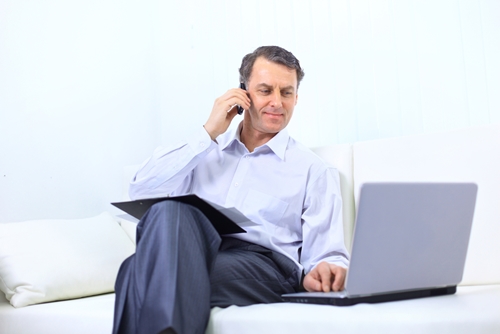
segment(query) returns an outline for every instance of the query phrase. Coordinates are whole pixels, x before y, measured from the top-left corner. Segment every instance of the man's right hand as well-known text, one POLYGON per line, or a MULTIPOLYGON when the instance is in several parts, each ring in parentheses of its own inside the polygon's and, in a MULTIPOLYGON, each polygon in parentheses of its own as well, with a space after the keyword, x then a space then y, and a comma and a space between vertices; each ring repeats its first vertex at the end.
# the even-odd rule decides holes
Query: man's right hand
POLYGON ((346 268, 322 261, 305 276, 303 283, 305 289, 310 292, 315 292, 320 291, 324 292, 335 291, 340 291, 344 289, 344 284, 346 276, 346 268))
POLYGON ((214 106, 208 119, 204 126, 206 130, 212 139, 213 140, 226 131, 234 118, 237 114, 238 105, 242 107, 246 110, 250 109, 251 102, 245 90, 239 88, 235 88, 229 90, 223 95, 215 100, 214 106))

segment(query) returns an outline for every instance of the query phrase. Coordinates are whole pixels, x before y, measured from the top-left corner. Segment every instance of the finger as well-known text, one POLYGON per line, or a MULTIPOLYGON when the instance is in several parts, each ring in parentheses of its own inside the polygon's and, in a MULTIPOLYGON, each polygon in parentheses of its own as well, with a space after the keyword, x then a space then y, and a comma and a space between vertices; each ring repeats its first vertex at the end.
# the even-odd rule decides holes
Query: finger
POLYGON ((228 113, 232 111, 236 108, 236 112, 237 111, 237 107, 240 106, 244 109, 246 110, 250 107, 250 103, 246 101, 242 101, 239 96, 232 96, 234 97, 227 98, 227 99, 220 102, 221 104, 221 109, 223 109, 228 113))
POLYGON ((230 121, 228 122, 232 122, 233 118, 237 115, 238 115, 238 105, 234 104, 230 110, 228 110, 226 118, 230 121))
POLYGON ((242 108, 246 110, 250 107, 251 103, 250 97, 248 92, 242 89, 237 89, 234 96, 238 99, 238 105, 242 107, 242 108))
POLYGON ((346 272, 344 268, 337 266, 335 266, 332 270, 332 272, 334 276, 334 278, 332 286, 333 291, 339 291, 343 290, 344 286, 346 272))
POLYGON ((229 110, 228 108, 227 113, 234 112, 236 111, 237 113, 238 104, 232 104, 234 105, 230 105, 229 110))
POLYGON ((251 98, 250 100, 249 92, 247 90, 239 89, 238 89, 240 94, 242 94, 242 99, 246 101, 249 105, 251 102, 251 98))
POLYGON ((318 274, 319 274, 322 287, 322 291, 327 292, 331 291, 332 281, 331 282, 332 274, 329 265, 325 263, 323 266, 322 264, 318 265, 318 274))
POLYGON ((320 281, 315 273, 316 272, 310 272, 309 274, 305 276, 304 280, 303 285, 306 290, 310 292, 315 292, 322 291, 322 286, 320 281))
POLYGON ((249 105, 251 102, 248 92, 244 90, 237 88, 236 88, 228 90, 222 97, 221 96, 222 100, 229 101, 235 98, 238 100, 239 104, 242 104, 249 105))

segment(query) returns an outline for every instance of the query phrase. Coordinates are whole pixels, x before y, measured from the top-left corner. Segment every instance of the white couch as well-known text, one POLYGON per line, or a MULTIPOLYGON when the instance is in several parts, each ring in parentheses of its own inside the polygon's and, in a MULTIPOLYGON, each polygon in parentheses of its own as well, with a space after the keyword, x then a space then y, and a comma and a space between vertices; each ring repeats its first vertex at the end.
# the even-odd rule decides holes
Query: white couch
MULTIPOLYGON (((350 248, 354 222, 357 197, 361 184, 370 181, 407 181, 412 182, 465 181, 478 183, 478 194, 472 232, 463 280, 454 295, 377 304, 360 304, 348 307, 340 307, 284 303, 213 309, 207 332, 221 334, 248 333, 474 333, 500 333, 500 214, 500 125, 489 125, 439 133, 361 142, 350 145, 336 145, 314 149, 318 154, 340 170, 344 203, 344 220, 346 244, 350 248)), ((103 295, 34 305, 18 308, 12 307, 4 297, 0 295, 0 333, 110 333, 112 325, 114 294, 103 295)), ((130 224, 124 221, 122 227, 130 229, 130 224)))

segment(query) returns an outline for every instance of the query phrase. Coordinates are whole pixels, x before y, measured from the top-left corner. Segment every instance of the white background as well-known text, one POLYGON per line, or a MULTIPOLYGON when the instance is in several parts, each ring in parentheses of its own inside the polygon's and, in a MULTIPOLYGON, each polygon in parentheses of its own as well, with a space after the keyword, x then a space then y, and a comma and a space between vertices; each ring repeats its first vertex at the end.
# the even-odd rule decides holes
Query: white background
POLYGON ((279 45, 293 52, 300 60, 306 74, 299 90, 299 102, 289 129, 291 135, 310 147, 438 131, 500 122, 500 0, 397 0, 348 1, 307 0, 217 1, 187 0, 126 1, 0 0, 0 222, 50 218, 81 218, 113 210, 108 202, 121 200, 123 166, 140 163, 150 155, 156 146, 170 143, 202 126, 211 110, 214 100, 228 89, 238 85, 238 69, 242 57, 261 45, 279 45))

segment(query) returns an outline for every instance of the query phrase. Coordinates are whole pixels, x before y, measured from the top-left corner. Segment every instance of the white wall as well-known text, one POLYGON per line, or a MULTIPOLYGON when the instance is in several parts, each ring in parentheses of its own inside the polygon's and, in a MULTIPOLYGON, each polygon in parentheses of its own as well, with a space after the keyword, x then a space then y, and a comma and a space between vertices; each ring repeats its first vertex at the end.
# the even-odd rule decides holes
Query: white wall
POLYGON ((121 193, 121 167, 144 159, 157 144, 160 137, 158 74, 153 39, 156 21, 148 19, 156 10, 153 3, 137 4, 109 1, 0 1, 0 222, 28 219, 86 217, 108 209, 110 201, 119 200, 121 193))
POLYGON ((139 163, 159 144, 166 144, 202 125, 210 112, 214 99, 238 83, 238 69, 242 57, 260 45, 276 44, 291 50, 300 60, 307 74, 299 90, 299 101, 290 128, 291 135, 309 146, 315 146, 436 131, 500 122, 500 0, 371 1, 286 0, 168 1, 53 1, 0 0, 0 221, 56 217, 83 217, 112 209, 108 203, 121 198, 121 167, 139 163))

